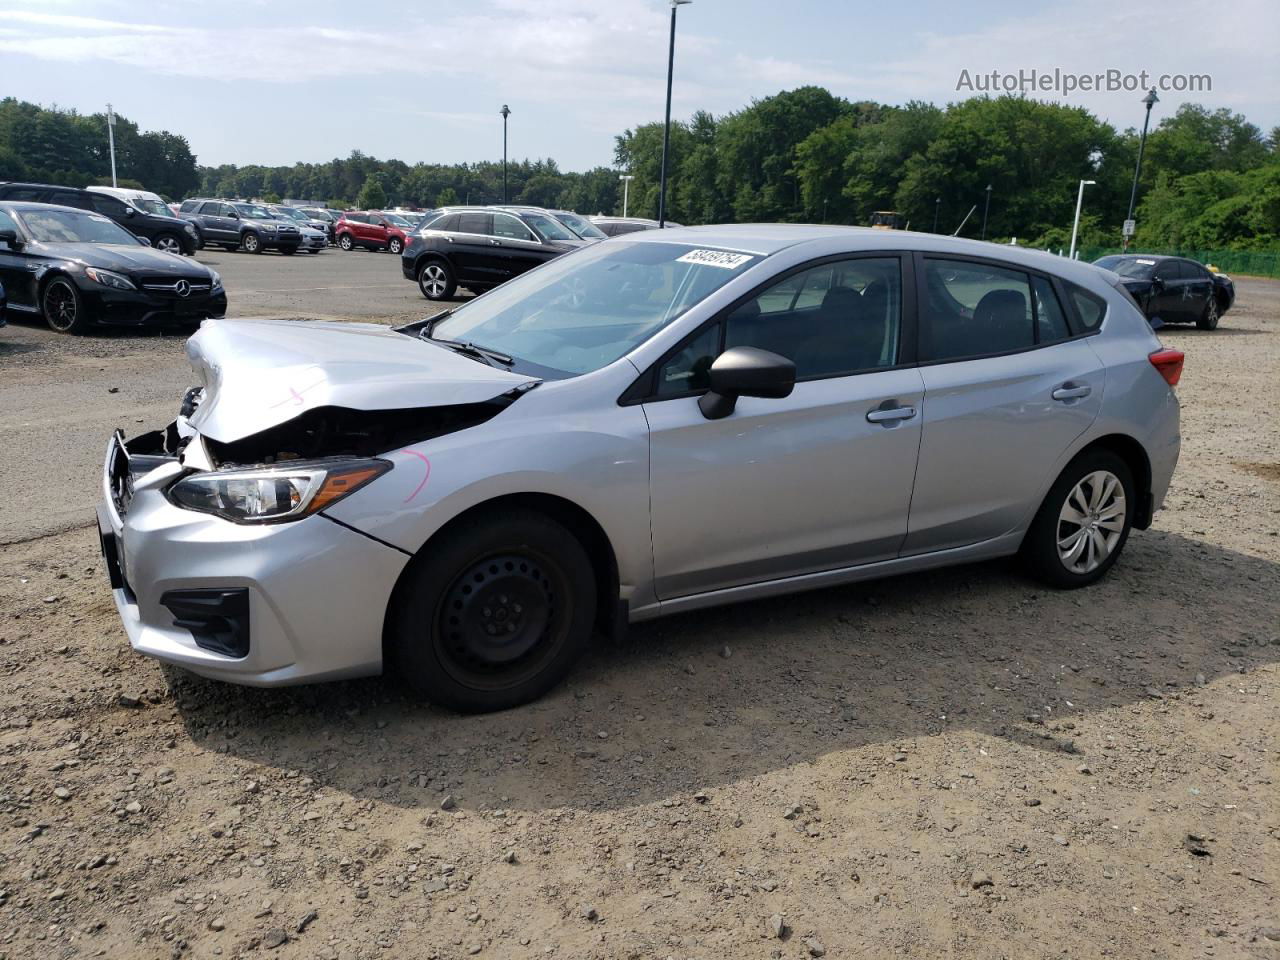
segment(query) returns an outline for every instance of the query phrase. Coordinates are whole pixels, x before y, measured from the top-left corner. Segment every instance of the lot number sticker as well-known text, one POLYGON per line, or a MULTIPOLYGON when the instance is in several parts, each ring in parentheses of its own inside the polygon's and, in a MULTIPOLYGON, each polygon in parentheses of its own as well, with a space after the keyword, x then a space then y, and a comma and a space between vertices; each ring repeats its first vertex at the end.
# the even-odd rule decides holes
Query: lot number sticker
POLYGON ((677 262, 705 265, 733 270, 752 259, 752 255, 707 249, 695 249, 677 258, 677 262))

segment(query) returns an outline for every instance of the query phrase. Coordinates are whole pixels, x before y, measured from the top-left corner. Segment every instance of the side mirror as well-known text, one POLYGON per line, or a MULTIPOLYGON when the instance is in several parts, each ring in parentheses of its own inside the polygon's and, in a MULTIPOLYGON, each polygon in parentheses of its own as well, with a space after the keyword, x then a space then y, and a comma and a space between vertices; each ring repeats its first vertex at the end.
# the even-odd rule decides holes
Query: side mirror
POLYGON ((152 246, 151 240, 147 237, 139 236, 137 238, 140 245, 148 246, 148 247, 152 246))
POLYGON ((0 242, 6 243, 11 250, 20 250, 24 243, 19 239, 15 230, 10 229, 0 230, 0 242))
POLYGON ((1153 290, 1158 292, 1163 290, 1165 286, 1165 280, 1161 277, 1156 276, 1152 278, 1151 284, 1153 290))
POLYGON ((126 217, 133 217, 137 212, 133 206, 126 204, 124 207, 124 213, 126 217))
POLYGON ((229 218, 235 220, 239 220, 240 218, 239 214, 233 210, 228 214, 229 218))
POLYGON ((729 349, 716 358, 709 370, 710 390, 699 399, 699 408, 705 418, 711 420, 725 418, 734 411, 738 397, 743 396, 780 399, 789 396, 794 387, 796 374, 794 362, 782 356, 759 348, 742 346, 729 349))

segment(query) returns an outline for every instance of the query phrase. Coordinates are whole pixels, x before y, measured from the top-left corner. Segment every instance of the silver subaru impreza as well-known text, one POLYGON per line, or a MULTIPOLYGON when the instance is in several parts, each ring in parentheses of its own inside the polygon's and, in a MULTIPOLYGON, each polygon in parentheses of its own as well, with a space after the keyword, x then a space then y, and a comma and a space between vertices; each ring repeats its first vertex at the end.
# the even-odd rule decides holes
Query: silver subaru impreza
POLYGON ((1024 250, 930 235, 792 224, 654 230, 600 243, 557 259, 436 317, 397 330, 373 324, 208 320, 186 347, 199 380, 168 427, 108 446, 98 524, 117 606, 135 650, 212 678, 265 686, 392 672, 430 700, 467 711, 507 708, 539 696, 561 680, 593 638, 666 613, 1021 553, 1028 568, 1058 588, 1090 585, 1117 561, 1131 529, 1150 526, 1178 460, 1180 352, 1164 349, 1114 276, 1095 267, 1024 250))

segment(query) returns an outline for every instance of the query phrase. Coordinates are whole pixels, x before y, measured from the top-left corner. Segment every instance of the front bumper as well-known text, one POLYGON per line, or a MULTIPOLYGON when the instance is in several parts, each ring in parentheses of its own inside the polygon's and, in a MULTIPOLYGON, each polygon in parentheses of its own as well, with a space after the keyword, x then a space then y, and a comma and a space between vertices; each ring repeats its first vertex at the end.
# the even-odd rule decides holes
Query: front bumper
POLYGON ((133 650, 210 678, 257 686, 273 686, 375 674, 382 671, 382 625, 393 588, 409 556, 320 515, 284 524, 242 525, 173 506, 163 491, 183 471, 176 459, 122 450, 113 437, 103 470, 103 501, 97 509, 98 525, 115 602, 133 650), (210 648, 207 636, 201 644, 192 628, 175 622, 192 618, 173 598, 218 591, 237 594, 247 602, 247 654, 237 657, 210 648))
POLYGON ((322 233, 316 233, 309 234, 304 236, 301 244, 301 248, 307 250, 318 250, 325 249, 328 244, 326 236, 322 233))
POLYGON ((204 319, 224 317, 227 309, 227 297, 224 289, 198 295, 194 293, 184 299, 170 294, 142 290, 124 291, 102 288, 95 284, 92 289, 80 286, 90 316, 100 323, 135 326, 196 323, 204 319))

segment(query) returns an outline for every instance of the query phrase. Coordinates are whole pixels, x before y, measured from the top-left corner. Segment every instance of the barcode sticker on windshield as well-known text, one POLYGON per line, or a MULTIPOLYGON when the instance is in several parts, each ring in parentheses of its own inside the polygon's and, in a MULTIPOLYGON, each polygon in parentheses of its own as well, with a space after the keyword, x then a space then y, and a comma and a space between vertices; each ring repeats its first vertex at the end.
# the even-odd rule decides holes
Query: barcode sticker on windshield
POLYGON ((102 222, 104 223, 109 222, 108 218, 98 215, 94 214, 90 214, 89 219, 96 222, 102 222))
POLYGON ((1137 263, 1145 265, 1154 265, 1156 261, 1150 259, 1146 259, 1138 258, 1136 261, 1137 263))
POLYGON ((695 249, 677 258, 677 262, 698 264, 728 269, 735 269, 752 259, 751 255, 708 249, 695 249))

